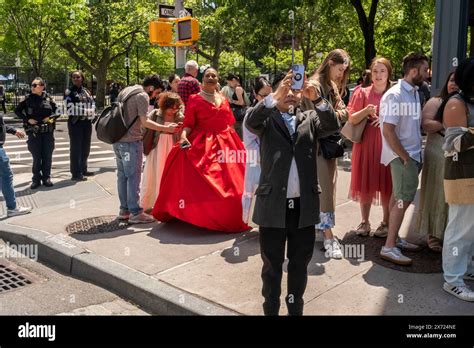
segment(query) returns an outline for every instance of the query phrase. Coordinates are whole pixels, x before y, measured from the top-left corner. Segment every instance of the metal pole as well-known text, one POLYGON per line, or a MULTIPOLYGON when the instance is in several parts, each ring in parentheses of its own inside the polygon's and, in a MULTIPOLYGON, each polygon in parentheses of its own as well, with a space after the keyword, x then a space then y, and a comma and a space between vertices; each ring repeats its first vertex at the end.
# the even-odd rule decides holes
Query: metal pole
POLYGON ((294 65, 295 57, 295 30, 294 15, 294 11, 292 10, 290 10, 290 19, 292 23, 292 65, 294 65))
POLYGON ((139 84, 139 48, 137 44, 136 49, 136 67, 137 71, 136 76, 136 83, 139 84))
MULTIPOLYGON (((184 69, 186 56, 186 52, 184 48, 182 47, 176 47, 176 68, 177 72, 182 74, 183 72, 184 74, 184 69)), ((184 8, 183 0, 175 0, 175 16, 177 17, 181 17, 183 12, 184 8)))
POLYGON ((130 71, 129 71, 130 69, 129 64, 130 66, 129 61, 129 53, 127 50, 126 55, 126 60, 125 64, 126 66, 126 70, 127 86, 131 85, 130 84, 130 71))

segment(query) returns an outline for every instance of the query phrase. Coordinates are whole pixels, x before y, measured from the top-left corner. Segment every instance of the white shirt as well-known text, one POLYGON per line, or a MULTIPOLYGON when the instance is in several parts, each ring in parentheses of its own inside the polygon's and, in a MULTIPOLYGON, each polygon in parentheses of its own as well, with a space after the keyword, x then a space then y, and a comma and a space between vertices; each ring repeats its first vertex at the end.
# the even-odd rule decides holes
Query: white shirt
POLYGON ((383 96, 380 103, 380 129, 382 133, 382 144, 381 163, 387 166, 390 162, 399 157, 392 149, 383 135, 383 124, 387 123, 395 125, 395 132, 402 146, 406 150, 410 157, 421 163, 422 140, 421 131, 421 106, 417 86, 413 86, 401 78, 397 84, 389 89, 383 96))

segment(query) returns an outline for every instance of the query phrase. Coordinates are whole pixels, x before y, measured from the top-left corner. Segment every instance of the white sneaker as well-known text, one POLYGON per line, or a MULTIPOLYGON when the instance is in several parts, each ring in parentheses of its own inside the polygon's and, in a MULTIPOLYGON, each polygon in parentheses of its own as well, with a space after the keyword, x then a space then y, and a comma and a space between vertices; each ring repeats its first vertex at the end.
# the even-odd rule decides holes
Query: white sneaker
POLYGON ((154 217, 150 215, 143 212, 141 213, 136 215, 132 215, 129 219, 129 223, 136 224, 144 224, 151 223, 156 221, 154 217))
POLYGON ((396 244, 397 248, 401 249, 399 250, 412 251, 416 251, 420 249, 420 246, 412 243, 410 243, 404 239, 398 238, 396 244))
POLYGON ((447 292, 462 300, 472 302, 474 302, 474 291, 472 291, 469 287, 465 286, 453 286, 445 282, 443 286, 443 289, 447 292))
POLYGON ((339 242, 335 239, 325 239, 324 242, 324 247, 326 251, 325 256, 329 258, 340 259, 343 257, 339 242))
POLYGON ((17 208, 13 209, 8 209, 7 212, 7 217, 11 217, 23 215, 30 213, 32 210, 32 208, 30 207, 25 207, 17 206, 17 208))
POLYGON ((412 259, 409 258, 403 255, 400 250, 396 247, 390 248, 386 248, 385 246, 381 248, 380 256, 381 258, 399 265, 409 265, 412 263, 412 259))

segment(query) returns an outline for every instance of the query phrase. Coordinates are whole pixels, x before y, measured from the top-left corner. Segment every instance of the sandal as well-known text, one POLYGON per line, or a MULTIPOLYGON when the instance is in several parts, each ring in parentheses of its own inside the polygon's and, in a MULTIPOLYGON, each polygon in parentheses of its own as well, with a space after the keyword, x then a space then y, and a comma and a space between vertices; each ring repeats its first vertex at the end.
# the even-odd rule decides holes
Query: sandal
POLYGON ((432 251, 437 253, 441 253, 442 251, 442 240, 436 237, 430 236, 428 236, 428 248, 432 251))
POLYGON ((371 232, 371 227, 369 222, 361 222, 355 231, 356 234, 360 236, 368 236, 371 232))

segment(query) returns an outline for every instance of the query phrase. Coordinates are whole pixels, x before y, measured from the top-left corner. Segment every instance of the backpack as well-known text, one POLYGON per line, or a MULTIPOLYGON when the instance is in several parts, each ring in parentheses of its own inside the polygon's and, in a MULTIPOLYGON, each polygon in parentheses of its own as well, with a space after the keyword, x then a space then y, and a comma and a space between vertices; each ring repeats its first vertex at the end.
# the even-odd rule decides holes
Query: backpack
POLYGON ((123 100, 118 100, 114 102, 108 107, 103 110, 96 123, 95 127, 98 139, 109 144, 113 144, 119 141, 135 123, 139 116, 136 117, 128 127, 125 121, 125 110, 124 105, 129 98, 144 91, 142 90, 138 90, 131 93, 123 100))

